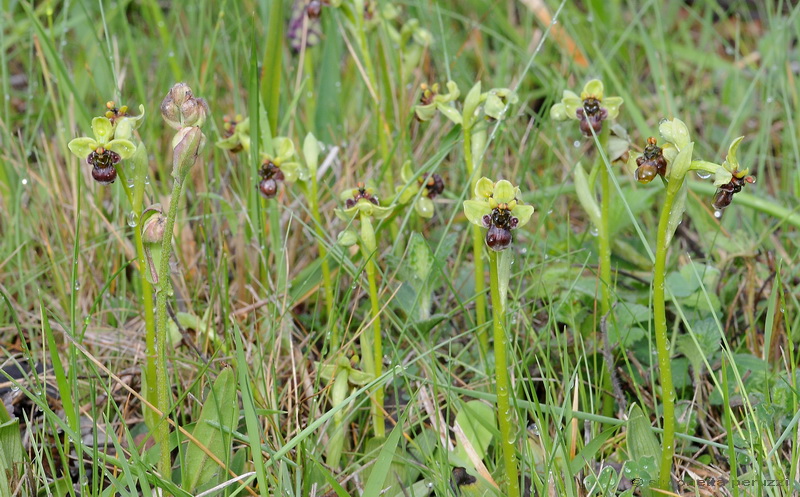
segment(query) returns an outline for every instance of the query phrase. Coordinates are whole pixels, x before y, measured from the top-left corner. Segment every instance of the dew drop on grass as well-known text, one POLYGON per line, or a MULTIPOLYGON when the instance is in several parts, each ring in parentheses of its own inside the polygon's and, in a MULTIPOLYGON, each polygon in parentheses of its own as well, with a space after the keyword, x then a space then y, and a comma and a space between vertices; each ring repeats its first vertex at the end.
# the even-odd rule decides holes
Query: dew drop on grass
POLYGON ((127 180, 127 184, 128 188, 133 188, 135 183, 132 177, 127 180))
POLYGON ((711 173, 706 171, 698 171, 700 170, 696 171, 697 176, 701 179, 707 179, 711 177, 711 173))
POLYGON ((75 291, 76 291, 80 290, 81 284, 80 286, 80 282, 76 280, 73 287, 75 291))
POLYGON ((593 227, 593 228, 590 229, 590 235, 594 237, 597 237, 599 234, 598 229, 593 227))
POLYGON ((573 145, 575 148, 579 148, 581 143, 579 140, 575 140, 577 141, 574 141, 573 145))
POLYGON ((21 182, 23 186, 27 185, 29 181, 28 178, 22 178, 21 182))
POLYGON ((720 219, 722 215, 722 212, 720 210, 716 210, 714 213, 714 217, 718 219, 720 219))
POLYGON ((774 102, 774 98, 772 96, 768 96, 766 99, 767 104, 768 103, 770 103, 774 102))
POLYGON ((150 180, 149 175, 146 175, 144 181, 145 185, 149 185, 150 184, 150 180))
POLYGON ((128 214, 127 221, 128 225, 131 227, 136 227, 138 223, 139 219, 139 217, 137 213, 133 211, 132 211, 128 214))

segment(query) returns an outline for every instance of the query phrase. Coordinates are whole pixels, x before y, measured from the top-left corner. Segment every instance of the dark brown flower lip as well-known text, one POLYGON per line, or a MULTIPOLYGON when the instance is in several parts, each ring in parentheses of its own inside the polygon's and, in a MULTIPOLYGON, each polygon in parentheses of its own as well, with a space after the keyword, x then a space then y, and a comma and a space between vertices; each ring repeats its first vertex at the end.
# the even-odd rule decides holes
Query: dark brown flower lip
POLYGON ((420 184, 423 185, 426 190, 428 197, 432 199, 444 192, 445 187, 443 179, 439 174, 433 173, 424 173, 419 180, 420 184))
POLYGON ((369 192, 366 188, 365 184, 361 182, 358 182, 356 190, 352 198, 345 201, 345 205, 348 209, 353 207, 357 204, 359 200, 363 199, 367 200, 375 205, 379 205, 379 201, 377 197, 369 192))
POLYGON ((112 167, 121 161, 120 155, 112 151, 99 146, 98 148, 90 153, 87 157, 86 162, 96 168, 103 168, 112 167))
POLYGON ((649 137, 646 145, 641 156, 636 159, 637 168, 635 172, 635 179, 642 183, 648 183, 658 175, 665 177, 667 168, 667 162, 663 155, 663 149, 656 145, 656 139, 653 137, 649 137))
POLYGON ((712 205, 717 211, 721 211, 730 205, 735 194, 741 192, 744 185, 748 183, 752 184, 756 182, 756 179, 752 176, 746 176, 738 177, 734 174, 728 184, 721 185, 717 187, 712 205))

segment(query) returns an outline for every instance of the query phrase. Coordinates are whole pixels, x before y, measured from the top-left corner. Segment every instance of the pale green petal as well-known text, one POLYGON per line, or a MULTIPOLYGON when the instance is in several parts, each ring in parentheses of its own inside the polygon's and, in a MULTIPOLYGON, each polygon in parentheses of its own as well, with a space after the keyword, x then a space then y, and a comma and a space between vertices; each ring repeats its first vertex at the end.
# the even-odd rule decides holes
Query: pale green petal
POLYGON ((114 152, 120 155, 121 159, 126 159, 132 156, 136 150, 136 147, 131 141, 122 139, 116 139, 111 141, 106 144, 105 148, 114 152))
POLYGON ((391 207, 387 207, 379 206, 375 205, 368 201, 363 200, 358 203, 366 202, 371 205, 372 211, 372 216, 376 219, 383 219, 387 217, 392 214, 393 208, 391 207))
POLYGON ((608 114, 607 119, 612 120, 617 118, 619 113, 619 108, 623 103, 623 99, 620 97, 606 97, 602 102, 602 106, 607 110, 608 114))
POLYGON ((413 171, 411 167, 411 160, 406 160, 403 165, 401 169, 401 177, 403 182, 407 184, 413 180, 415 176, 413 171))
POLYGON ((448 91, 448 93, 444 95, 438 95, 434 97, 435 101, 444 102, 451 102, 457 100, 460 95, 460 90, 457 84, 452 81, 448 81, 446 84, 448 91), (440 100, 435 100, 438 98, 440 100))
POLYGON ((565 107, 565 111, 567 118, 577 120, 579 119, 577 115, 577 110, 583 107, 583 102, 578 96, 574 96, 566 97, 566 96, 562 99, 562 103, 565 107))
POLYGON ((736 156, 737 149, 744 138, 744 136, 740 136, 734 140, 729 147, 727 155, 723 166, 727 168, 731 172, 738 170, 739 166, 739 163, 736 156))
POLYGON ((336 364, 326 364, 322 365, 321 363, 317 362, 317 374, 323 379, 327 381, 332 381, 335 374, 336 368, 336 364))
POLYGON ((565 99, 569 99, 582 100, 578 95, 570 90, 563 90, 562 95, 562 103, 565 99))
POLYGON ((340 201, 345 202, 349 199, 352 199, 359 192, 358 188, 351 188, 353 189, 348 189, 341 192, 339 196, 340 201))
POLYGON ((506 110, 506 106, 503 102, 498 95, 490 94, 486 97, 486 101, 484 105, 484 111, 486 115, 497 120, 502 120, 505 116, 506 110))
POLYGON ((668 188, 679 188, 683 182, 685 176, 688 172, 691 165, 691 160, 693 148, 693 141, 684 146, 680 151, 675 158, 674 162, 670 164, 668 175, 670 181, 668 188))
POLYGON ((527 205, 517 205, 512 211, 513 216, 517 218, 518 222, 517 227, 523 226, 529 222, 531 217, 534 212, 534 207, 526 204, 527 205))
POLYGON ((400 185, 396 187, 395 191, 398 196, 396 201, 401 204, 406 204, 411 200, 417 195, 419 191, 419 184, 415 181, 404 185, 400 185))
POLYGON ((127 116, 116 118, 114 125, 114 138, 129 139, 132 135, 134 130, 138 129, 144 119, 145 109, 143 105, 139 105, 140 114, 136 116, 127 116))
POLYGON ((659 131, 664 139, 669 142, 672 143, 680 150, 687 146, 690 141, 689 132, 687 127, 684 122, 679 119, 676 118, 662 122, 659 126, 659 131))
POLYGON ((463 111, 464 125, 469 126, 471 122, 473 122, 477 108, 481 101, 481 83, 479 80, 470 90, 465 98, 464 103, 463 111))
POLYGON ((237 134, 238 135, 244 151, 249 153, 250 149, 250 146, 251 142, 249 134, 242 132, 244 133, 239 133, 237 129, 236 135, 237 134))
POLYGON ((321 153, 319 142, 312 133, 308 133, 305 138, 303 146, 303 155, 305 159, 306 165, 310 174, 316 174, 318 163, 319 154, 321 153))
POLYGON ((114 137, 120 139, 130 139, 132 135, 133 129, 133 123, 131 119, 125 118, 120 118, 115 122, 114 137))
POLYGON ((351 370, 348 376, 348 382, 356 386, 361 386, 365 385, 374 379, 374 375, 355 369, 351 369, 351 370))
POLYGON ((301 169, 299 164, 295 162, 288 162, 280 164, 280 170, 284 176, 284 181, 288 183, 293 183, 302 178, 301 177, 300 169, 301 169))
POLYGON ((581 99, 586 99, 592 97, 602 101, 604 92, 604 86, 601 80, 597 79, 592 79, 586 83, 581 94, 581 99))
POLYGON ((337 243, 343 246, 348 247, 353 245, 358 242, 358 237, 355 231, 351 230, 344 230, 338 234, 338 238, 337 243))
POLYGON ((494 184, 494 188, 493 197, 496 202, 500 204, 504 203, 508 203, 515 199, 518 191, 508 180, 500 180, 494 184))
POLYGON ((460 113, 453 107, 449 105, 439 103, 435 103, 436 108, 446 116, 450 120, 454 123, 459 125, 462 124, 462 117, 460 113))
POLYGON ((236 133, 226 138, 220 140, 216 142, 216 146, 222 149, 231 150, 241 145, 241 143, 236 133))
POLYGON ((665 143, 662 147, 662 154, 669 164, 673 163, 678 153, 678 150, 673 143, 665 143))
POLYGON ((109 141, 113 134, 113 126, 108 118, 104 117, 95 117, 92 121, 92 128, 96 141, 102 146, 109 141))
POLYGON ((334 209, 335 215, 342 220, 347 222, 351 221, 358 212, 357 205, 347 209, 334 209))
POLYGON ((423 122, 431 120, 436 114, 437 108, 434 102, 427 105, 415 105, 415 113, 418 119, 423 122))
POLYGON ((732 180, 733 176, 731 172, 723 168, 719 168, 715 174, 715 178, 714 185, 719 186, 728 184, 732 180))
POLYGON ((476 184, 474 192, 475 197, 479 199, 486 199, 492 196, 493 191, 495 186, 493 181, 486 177, 482 177, 476 184))
POLYGON ((293 142, 289 139, 285 137, 275 137, 273 140, 273 145, 277 153, 276 158, 278 162, 282 163, 292 158, 295 154, 295 150, 293 142))
POLYGON ((472 223, 479 226, 484 227, 483 217, 491 214, 491 209, 487 202, 479 200, 467 200, 463 202, 464 212, 468 220, 472 223))
POLYGON ((551 119, 555 120, 560 121, 566 120, 568 118, 565 105, 562 103, 557 103, 551 107, 550 111, 550 115, 551 119))
POLYGON ((71 152, 79 158, 86 159, 99 145, 94 139, 87 137, 80 137, 72 140, 68 143, 68 147, 71 152))
POLYGON ((433 202, 430 198, 422 196, 415 203, 415 209, 418 215, 424 218, 432 218, 434 211, 434 206, 433 202))

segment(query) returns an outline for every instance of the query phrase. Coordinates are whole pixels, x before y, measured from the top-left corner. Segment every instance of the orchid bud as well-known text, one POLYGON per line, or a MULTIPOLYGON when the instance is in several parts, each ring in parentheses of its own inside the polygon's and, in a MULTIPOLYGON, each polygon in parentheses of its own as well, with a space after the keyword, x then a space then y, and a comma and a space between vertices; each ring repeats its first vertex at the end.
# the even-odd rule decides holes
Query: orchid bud
POLYGON ((184 83, 176 83, 170 90, 164 99, 161 104, 161 110, 162 116, 169 126, 178 130, 184 127, 191 126, 201 126, 204 122, 209 111, 207 103, 202 99, 194 97, 191 88, 184 83))
POLYGON ((173 177, 178 178, 184 178, 191 168, 196 162, 199 154, 205 143, 206 138, 199 127, 194 126, 181 129, 175 136, 173 140, 173 177))

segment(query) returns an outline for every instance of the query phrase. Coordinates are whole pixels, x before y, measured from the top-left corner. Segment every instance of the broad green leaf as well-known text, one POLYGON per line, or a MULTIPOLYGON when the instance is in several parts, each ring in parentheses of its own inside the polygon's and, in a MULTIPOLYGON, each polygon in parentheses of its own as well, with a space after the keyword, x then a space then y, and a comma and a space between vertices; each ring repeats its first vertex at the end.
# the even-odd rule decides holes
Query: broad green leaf
MULTIPOLYGON (((482 401, 474 400, 464 404, 456 416, 456 423, 462 430, 465 436, 470 442, 478 456, 483 459, 486 455, 493 438, 493 434, 496 430, 496 420, 494 409, 482 401)), ((464 449, 459 446, 456 450, 457 456, 464 461, 468 461, 469 459, 464 449)))
MULTIPOLYGON (((632 461, 641 461, 646 458, 652 458, 657 461, 660 456, 661 450, 660 445, 652 428, 649 420, 638 405, 635 404, 631 407, 627 424, 628 428, 626 435, 626 440, 628 451, 632 461)), ((651 474, 655 479, 659 476, 656 474, 651 474)), ((657 466, 653 471, 658 472, 657 466)))
MULTIPOLYGON (((219 459, 226 462, 229 458, 231 449, 231 435, 223 430, 232 430, 236 427, 238 408, 236 384, 236 379, 231 368, 226 368, 218 375, 201 411, 200 417, 192 433, 193 437, 205 445, 205 447, 219 459)), ((207 482, 213 477, 224 470, 199 447, 191 441, 187 447, 185 461, 183 469, 183 488, 192 491, 198 486, 207 482)))

